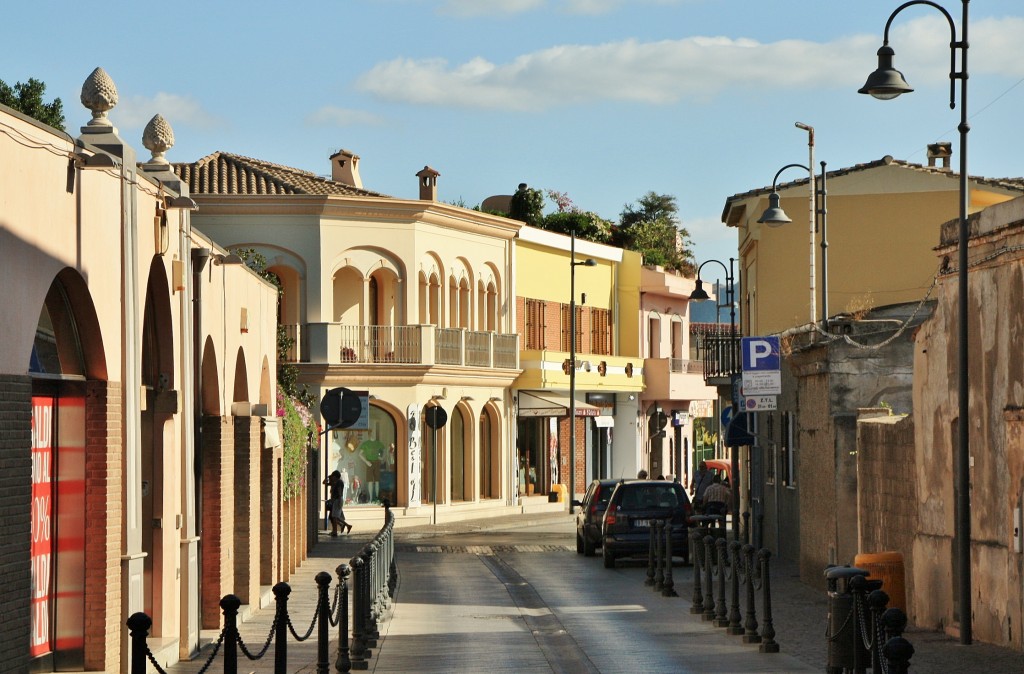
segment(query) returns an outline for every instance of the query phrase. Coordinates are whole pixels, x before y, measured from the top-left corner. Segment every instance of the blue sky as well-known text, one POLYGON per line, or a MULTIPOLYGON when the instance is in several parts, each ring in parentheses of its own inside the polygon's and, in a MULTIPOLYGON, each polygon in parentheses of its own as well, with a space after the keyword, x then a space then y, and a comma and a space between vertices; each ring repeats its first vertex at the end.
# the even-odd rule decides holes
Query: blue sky
MULTIPOLYGON (((719 223, 727 196, 769 184, 778 167, 807 160, 807 134, 793 126, 798 120, 816 127, 816 157, 833 169, 891 156, 923 163, 928 142, 952 140, 956 165, 958 111, 948 109, 949 28, 939 11, 923 6, 906 9, 894 22, 890 40, 900 69, 917 92, 886 103, 856 93, 875 64, 886 20, 898 0, 310 0, 304 2, 208 0, 164 4, 38 0, 5 5, 0 78, 11 84, 34 77, 48 83, 48 97, 61 96, 72 136, 90 117, 79 101, 81 84, 95 66, 102 66, 117 84, 121 103, 109 114, 125 138, 141 148, 141 131, 153 114, 162 113, 176 131, 171 161, 192 161, 219 149, 328 174, 328 155, 342 147, 360 155, 364 186, 396 197, 417 198, 416 172, 427 164, 440 171, 439 199, 475 205, 491 194, 510 194, 518 183, 566 192, 578 206, 610 219, 649 190, 676 196, 699 261, 736 256, 736 234, 719 223)), ((1024 4, 1019 0, 974 0, 970 18, 970 174, 991 177, 1024 176, 1024 4)), ((962 3, 941 0, 959 24, 962 3)))

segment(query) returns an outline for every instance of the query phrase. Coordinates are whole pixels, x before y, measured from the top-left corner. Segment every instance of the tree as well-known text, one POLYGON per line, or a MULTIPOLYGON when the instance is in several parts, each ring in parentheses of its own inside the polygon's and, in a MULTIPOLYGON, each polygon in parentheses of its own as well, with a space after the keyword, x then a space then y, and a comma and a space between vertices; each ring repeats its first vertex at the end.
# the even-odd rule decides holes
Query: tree
POLYGON ((556 212, 545 216, 540 228, 568 235, 573 231, 578 238, 606 244, 611 240, 614 223, 604 219, 592 212, 577 211, 556 212))
POLYGON ((65 121, 61 98, 56 98, 50 103, 44 103, 43 98, 47 86, 42 82, 31 77, 26 83, 17 82, 13 88, 0 79, 0 103, 12 108, 39 121, 61 130, 65 130, 65 121))
POLYGON ((533 188, 529 188, 526 183, 520 183, 516 192, 511 198, 509 218, 523 222, 529 225, 539 227, 543 220, 544 197, 541 191, 533 188))
POLYGON ((645 264, 658 265, 690 276, 696 272, 689 231, 680 226, 677 203, 674 196, 657 194, 652 191, 638 199, 635 206, 627 204, 621 213, 619 226, 613 232, 612 241, 614 245, 641 253, 645 264))

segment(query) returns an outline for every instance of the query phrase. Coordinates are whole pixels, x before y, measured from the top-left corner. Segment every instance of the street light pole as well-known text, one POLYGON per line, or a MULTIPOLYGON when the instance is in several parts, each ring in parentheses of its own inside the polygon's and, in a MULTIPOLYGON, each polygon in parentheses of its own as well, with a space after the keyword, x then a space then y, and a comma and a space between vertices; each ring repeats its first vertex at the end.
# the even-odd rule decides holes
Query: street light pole
MULTIPOLYGON (((729 347, 731 375, 737 371, 738 355, 735 314, 734 277, 733 270, 735 259, 730 257, 728 269, 722 261, 715 259, 709 259, 698 266, 696 275, 695 288, 689 297, 693 301, 705 301, 711 299, 703 287, 703 282, 700 277, 700 273, 704 266, 710 262, 714 262, 721 266, 726 273, 726 296, 730 309, 730 343, 729 347)), ((740 538, 739 509, 739 470, 738 453, 730 448, 730 487, 732 494, 732 511, 733 537, 737 542, 740 538)), ((716 323, 718 318, 718 311, 721 307, 716 296, 716 323)))
POLYGON ((595 266, 596 262, 590 258, 577 262, 575 256, 575 230, 571 230, 570 235, 570 302, 569 306, 570 344, 569 397, 569 492, 568 497, 570 514, 574 513, 573 500, 575 496, 575 455, 576 433, 575 407, 576 379, 576 313, 575 290, 575 266, 595 266))
POLYGON ((969 0, 962 0, 961 39, 957 41, 955 21, 946 9, 931 0, 912 0, 901 5, 890 16, 885 26, 882 46, 878 51, 878 69, 873 72, 859 92, 885 100, 913 91, 900 72, 892 66, 894 51, 889 45, 889 30, 894 19, 902 10, 914 5, 928 5, 940 11, 948 21, 951 32, 950 108, 955 109, 956 80, 960 80, 959 167, 958 294, 958 421, 958 441, 956 455, 956 512, 954 536, 956 540, 959 577, 958 597, 960 624, 960 642, 966 646, 972 643, 971 547, 970 497, 968 305, 969 188, 967 167, 969 126, 967 109, 968 95, 968 28, 969 0), (956 51, 960 53, 960 70, 956 70, 956 51))

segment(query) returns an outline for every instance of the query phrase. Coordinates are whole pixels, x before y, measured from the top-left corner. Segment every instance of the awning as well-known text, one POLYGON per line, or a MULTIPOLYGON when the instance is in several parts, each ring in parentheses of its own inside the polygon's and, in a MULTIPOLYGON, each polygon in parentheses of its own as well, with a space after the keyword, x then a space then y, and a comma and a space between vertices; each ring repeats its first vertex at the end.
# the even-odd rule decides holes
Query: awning
MULTIPOLYGON (((518 398, 519 417, 567 416, 570 399, 566 396, 550 392, 519 391, 518 398)), ((580 417, 595 417, 600 415, 601 411, 599 407, 585 403, 575 402, 575 416, 580 417)))

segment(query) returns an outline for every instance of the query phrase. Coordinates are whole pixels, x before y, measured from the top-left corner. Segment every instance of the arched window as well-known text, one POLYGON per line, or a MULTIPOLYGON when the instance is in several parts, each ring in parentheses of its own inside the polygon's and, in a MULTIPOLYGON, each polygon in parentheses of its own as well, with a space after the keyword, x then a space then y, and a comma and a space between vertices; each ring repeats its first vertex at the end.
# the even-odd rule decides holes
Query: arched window
POLYGON ((369 421, 367 430, 340 429, 331 432, 331 457, 334 463, 334 470, 340 471, 345 487, 342 501, 347 505, 359 505, 380 504, 385 497, 394 505, 397 501, 397 476, 398 472, 397 435, 397 423, 390 413, 370 402, 369 421))
POLYGON ((500 498, 500 440, 497 434, 498 427, 493 409, 486 406, 481 412, 479 427, 479 439, 478 443, 480 460, 479 467, 480 498, 500 498))
POLYGON ((451 484, 451 495, 453 501, 465 501, 467 492, 466 485, 467 478, 466 465, 467 454, 466 431, 466 421, 461 406, 455 406, 451 418, 451 451, 450 462, 451 484))

